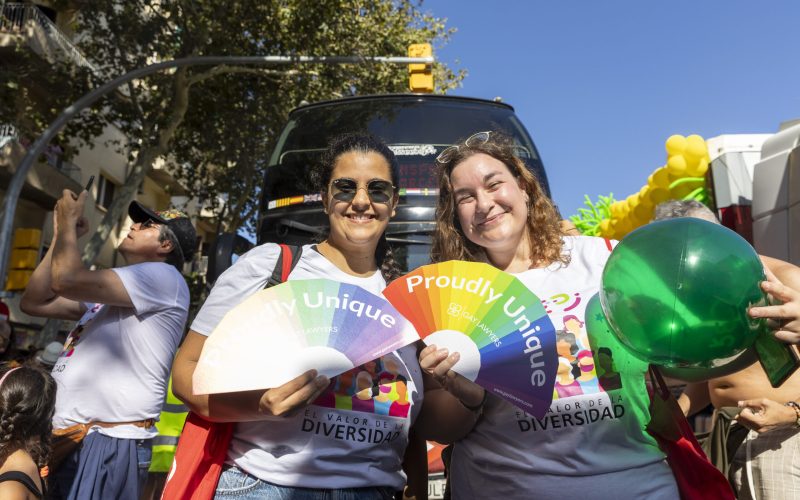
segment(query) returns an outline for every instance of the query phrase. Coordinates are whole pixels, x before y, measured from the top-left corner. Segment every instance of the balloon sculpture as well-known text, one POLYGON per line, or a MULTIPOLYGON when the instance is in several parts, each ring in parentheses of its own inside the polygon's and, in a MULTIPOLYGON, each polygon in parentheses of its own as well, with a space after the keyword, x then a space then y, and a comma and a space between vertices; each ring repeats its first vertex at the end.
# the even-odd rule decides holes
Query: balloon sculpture
POLYGON ((622 200, 616 200, 611 196, 600 196, 595 204, 587 195, 585 203, 588 208, 579 209, 579 214, 569 218, 583 235, 620 239, 633 230, 649 222, 652 218, 654 207, 660 203, 672 199, 695 199, 704 203, 708 202, 705 184, 705 175, 709 167, 709 156, 706 144, 702 137, 695 135, 684 136, 674 135, 668 138, 665 144, 667 160, 665 165, 657 169, 648 177, 647 182, 639 191, 622 200))
POLYGON ((766 304, 766 298, 759 285, 765 277, 760 259, 751 246, 737 234, 722 226, 691 218, 681 218, 648 224, 627 235, 615 248, 604 269, 600 297, 603 310, 618 340, 643 360, 674 369, 672 374, 691 380, 720 376, 732 362, 740 369, 754 359, 750 353, 742 354, 752 345, 764 322, 747 316, 747 307, 766 304))

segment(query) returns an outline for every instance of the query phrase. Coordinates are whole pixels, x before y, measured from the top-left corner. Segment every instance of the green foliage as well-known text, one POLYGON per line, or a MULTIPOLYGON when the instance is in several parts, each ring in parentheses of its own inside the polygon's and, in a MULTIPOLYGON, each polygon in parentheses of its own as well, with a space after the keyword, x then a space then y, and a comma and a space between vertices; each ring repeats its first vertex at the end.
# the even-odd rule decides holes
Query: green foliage
MULTIPOLYGON (((105 125, 119 128, 130 140, 117 146, 129 156, 130 175, 113 204, 83 258, 91 261, 156 159, 162 158, 189 195, 221 217, 224 230, 253 229, 261 184, 268 157, 289 111, 301 103, 354 95, 407 91, 407 66, 365 63, 344 65, 284 65, 267 67, 195 66, 157 74, 132 83, 75 118, 61 135, 91 145, 105 125)), ((420 0, 279 0, 233 0, 227 3, 209 0, 118 0, 62 1, 55 5, 75 14, 70 25, 77 35, 74 42, 96 67, 96 72, 64 60, 43 68, 32 61, 20 61, 18 69, 1 69, 0 108, 4 116, 14 116, 23 134, 35 138, 65 106, 108 79, 157 61, 193 56, 246 55, 289 55, 405 56, 410 43, 429 42, 440 48, 454 32, 444 21, 423 12, 420 0), (39 78, 38 91, 29 91, 32 74, 39 78)), ((458 86, 466 72, 435 64, 438 92, 458 86)))
POLYGON ((600 195, 597 202, 593 202, 588 195, 585 195, 585 205, 589 208, 580 208, 578 214, 570 216, 570 220, 583 235, 594 236, 598 235, 600 222, 611 217, 610 206, 616 201, 613 197, 613 193, 610 193, 608 197, 600 195))
POLYGON ((186 325, 190 325, 207 297, 209 289, 207 286, 206 278, 204 273, 194 272, 183 276, 186 282, 190 293, 190 301, 187 321, 186 325))

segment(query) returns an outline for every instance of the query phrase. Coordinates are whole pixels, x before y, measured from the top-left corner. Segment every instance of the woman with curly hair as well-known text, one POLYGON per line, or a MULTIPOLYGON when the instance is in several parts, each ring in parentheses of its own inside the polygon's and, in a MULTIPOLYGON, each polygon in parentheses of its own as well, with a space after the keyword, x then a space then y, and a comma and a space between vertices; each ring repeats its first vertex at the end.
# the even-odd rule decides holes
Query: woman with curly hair
MULTIPOLYGON (((460 356, 432 344, 420 352, 420 365, 442 388, 426 390, 419 431, 427 438, 446 443, 454 442, 450 479, 453 498, 520 498, 561 499, 569 492, 607 499, 637 498, 676 499, 679 495, 673 475, 654 439, 645 432, 648 400, 641 363, 625 363, 625 353, 612 346, 615 364, 622 373, 623 386, 607 390, 597 384, 582 385, 581 391, 557 393, 547 414, 539 420, 452 371, 460 356)), ((460 260, 485 262, 514 275, 540 298, 554 326, 568 323, 579 349, 577 358, 559 358, 566 369, 577 363, 582 378, 596 379, 593 357, 610 339, 586 337, 584 329, 586 303, 599 289, 602 270, 614 243, 595 237, 567 236, 561 226, 557 211, 535 177, 518 157, 513 140, 497 132, 480 132, 439 154, 439 197, 432 251, 433 261, 460 260)))
POLYGON ((42 498, 44 494, 44 484, 39 471, 46 467, 50 451, 50 438, 55 404, 56 384, 48 373, 37 367, 23 366, 6 370, 0 378, 0 465, 0 498, 7 500, 30 500, 42 498))

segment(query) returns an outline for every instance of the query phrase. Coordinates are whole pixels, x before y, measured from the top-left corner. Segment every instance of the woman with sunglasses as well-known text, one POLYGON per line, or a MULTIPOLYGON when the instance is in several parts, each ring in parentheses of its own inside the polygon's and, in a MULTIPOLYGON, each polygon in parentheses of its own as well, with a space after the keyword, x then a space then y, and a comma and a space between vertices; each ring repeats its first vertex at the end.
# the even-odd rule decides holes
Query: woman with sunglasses
POLYGON ((520 498, 557 499, 577 495, 608 499, 679 499, 674 477, 654 439, 646 433, 647 401, 642 364, 626 357, 610 339, 588 339, 585 335, 585 304, 598 290, 603 267, 613 244, 604 239, 563 234, 555 207, 516 153, 512 140, 495 132, 481 132, 442 152, 438 158, 440 196, 437 208, 437 228, 433 238, 432 259, 439 262, 454 259, 485 262, 515 275, 541 299, 554 325, 564 325, 566 316, 583 332, 576 336, 576 355, 571 359, 559 358, 570 366, 580 386, 575 392, 555 394, 550 411, 539 420, 452 371, 460 356, 432 344, 420 352, 420 365, 442 388, 428 388, 419 430, 425 438, 454 443, 450 473, 452 498, 520 498), (621 384, 605 387, 597 378, 598 351, 614 358, 603 367, 619 371, 621 384))
MULTIPOLYGON (((220 276, 193 324, 173 367, 174 392, 195 412, 213 421, 237 422, 224 470, 217 487, 217 498, 389 499, 407 483, 401 464, 409 439, 409 430, 421 404, 422 382, 414 346, 404 348, 330 380, 312 370, 279 387, 268 390, 206 396, 192 395, 192 375, 206 338, 228 310, 265 286, 274 269, 280 250, 279 245, 269 243, 250 250, 220 276), (382 412, 384 392, 388 393, 406 411, 382 412)), ((331 232, 319 244, 303 246, 300 259, 288 279, 326 278, 357 285, 377 294, 399 274, 386 242, 385 231, 398 203, 397 183, 398 165, 393 153, 382 141, 369 135, 350 134, 333 139, 315 173, 331 232)), ((264 335, 281 335, 265 326, 264 335)))

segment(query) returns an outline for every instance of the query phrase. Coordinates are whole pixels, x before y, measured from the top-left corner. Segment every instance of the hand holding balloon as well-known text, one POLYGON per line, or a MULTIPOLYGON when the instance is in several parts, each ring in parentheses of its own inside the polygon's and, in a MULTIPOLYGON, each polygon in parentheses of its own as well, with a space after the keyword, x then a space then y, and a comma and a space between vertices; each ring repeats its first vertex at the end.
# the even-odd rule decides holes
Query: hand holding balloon
POLYGON ((649 224, 629 234, 614 250, 604 270, 600 296, 603 309, 620 342, 642 359, 657 365, 682 369, 695 368, 702 370, 723 366, 739 358, 744 351, 753 344, 759 332, 764 328, 763 322, 754 320, 746 312, 749 306, 766 304, 765 296, 758 284, 764 277, 763 267, 757 254, 747 242, 734 232, 722 226, 692 218, 680 218, 649 224))
POLYGON ((754 318, 767 318, 767 324, 773 331, 776 338, 788 344, 800 344, 800 292, 785 285, 778 280, 773 273, 767 269, 767 280, 761 283, 761 289, 779 302, 774 305, 750 308, 749 315, 754 318))

